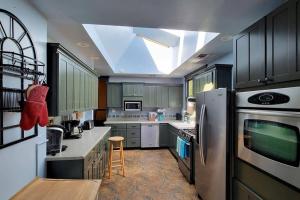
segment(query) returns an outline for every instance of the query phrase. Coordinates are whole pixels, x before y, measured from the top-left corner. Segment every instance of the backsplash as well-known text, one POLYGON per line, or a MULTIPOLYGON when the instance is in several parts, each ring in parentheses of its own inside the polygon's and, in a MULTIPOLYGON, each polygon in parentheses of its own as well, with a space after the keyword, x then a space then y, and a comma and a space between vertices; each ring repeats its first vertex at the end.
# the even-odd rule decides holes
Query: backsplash
MULTIPOLYGON (((135 111, 124 111, 121 109, 116 109, 110 108, 108 111, 108 113, 107 118, 110 119, 127 118, 132 119, 143 119, 147 120, 148 118, 148 113, 151 112, 156 112, 156 109, 149 109, 141 111, 133 112, 135 111)), ((174 120, 176 117, 176 113, 181 113, 181 110, 179 109, 166 109, 165 118, 166 119, 174 120)))

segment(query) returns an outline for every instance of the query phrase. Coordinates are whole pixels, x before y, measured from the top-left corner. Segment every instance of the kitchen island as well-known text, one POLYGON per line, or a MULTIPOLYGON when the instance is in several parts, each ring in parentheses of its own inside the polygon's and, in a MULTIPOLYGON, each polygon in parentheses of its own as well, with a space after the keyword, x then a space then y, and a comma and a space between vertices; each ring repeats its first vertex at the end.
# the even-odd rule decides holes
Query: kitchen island
POLYGON ((52 155, 46 156, 47 170, 47 178, 53 178, 76 179, 101 179, 104 175, 105 169, 107 165, 108 161, 108 138, 110 137, 111 127, 96 127, 90 130, 83 131, 81 139, 69 139, 63 140, 62 144, 67 146, 66 150, 53 156, 52 155))

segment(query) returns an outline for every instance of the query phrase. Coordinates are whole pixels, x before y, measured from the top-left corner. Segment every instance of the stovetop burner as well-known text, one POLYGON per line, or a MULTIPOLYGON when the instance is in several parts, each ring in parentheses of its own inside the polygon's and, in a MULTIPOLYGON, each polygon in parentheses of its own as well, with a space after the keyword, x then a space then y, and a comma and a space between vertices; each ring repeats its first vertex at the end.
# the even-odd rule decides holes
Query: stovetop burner
POLYGON ((186 140, 189 141, 193 138, 197 137, 196 136, 196 130, 194 129, 183 129, 179 130, 179 133, 180 137, 181 137, 186 140))

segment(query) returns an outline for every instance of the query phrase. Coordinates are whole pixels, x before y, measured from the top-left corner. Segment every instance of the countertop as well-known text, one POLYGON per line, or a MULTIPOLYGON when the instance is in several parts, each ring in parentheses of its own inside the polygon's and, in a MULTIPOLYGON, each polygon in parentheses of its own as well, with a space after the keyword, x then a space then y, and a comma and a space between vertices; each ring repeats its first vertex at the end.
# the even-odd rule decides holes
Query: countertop
POLYGON ((191 123, 180 121, 182 120, 172 120, 156 121, 152 121, 141 119, 129 119, 120 118, 116 119, 109 119, 103 123, 106 124, 128 124, 132 123, 147 124, 169 124, 178 129, 194 129, 195 127, 195 122, 189 122, 191 123))
POLYGON ((57 200, 74 199, 81 200, 95 200, 98 194, 99 188, 101 184, 101 180, 74 180, 52 179, 47 179, 37 178, 26 186, 14 196, 10 199, 15 200, 46 200, 54 199, 57 200))
POLYGON ((61 160, 74 160, 83 159, 95 146, 105 135, 107 133, 110 131, 111 127, 95 127, 91 130, 84 130, 80 139, 67 139, 63 140, 62 145, 67 145, 67 149, 61 153, 57 153, 55 156, 49 155, 46 157, 46 161, 61 160))

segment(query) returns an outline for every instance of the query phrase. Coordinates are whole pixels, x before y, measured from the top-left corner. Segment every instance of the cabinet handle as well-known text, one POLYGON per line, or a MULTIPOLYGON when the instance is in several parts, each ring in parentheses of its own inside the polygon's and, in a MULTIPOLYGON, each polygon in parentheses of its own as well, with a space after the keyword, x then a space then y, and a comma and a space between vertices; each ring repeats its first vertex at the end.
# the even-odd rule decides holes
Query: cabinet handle
MULTIPOLYGON (((256 81, 259 83, 266 83, 268 81, 259 79, 256 81)), ((265 79, 266 79, 266 78, 265 77, 265 79)))
POLYGON ((271 82, 275 80, 271 77, 266 77, 265 80, 265 82, 269 82, 267 81, 271 82))

